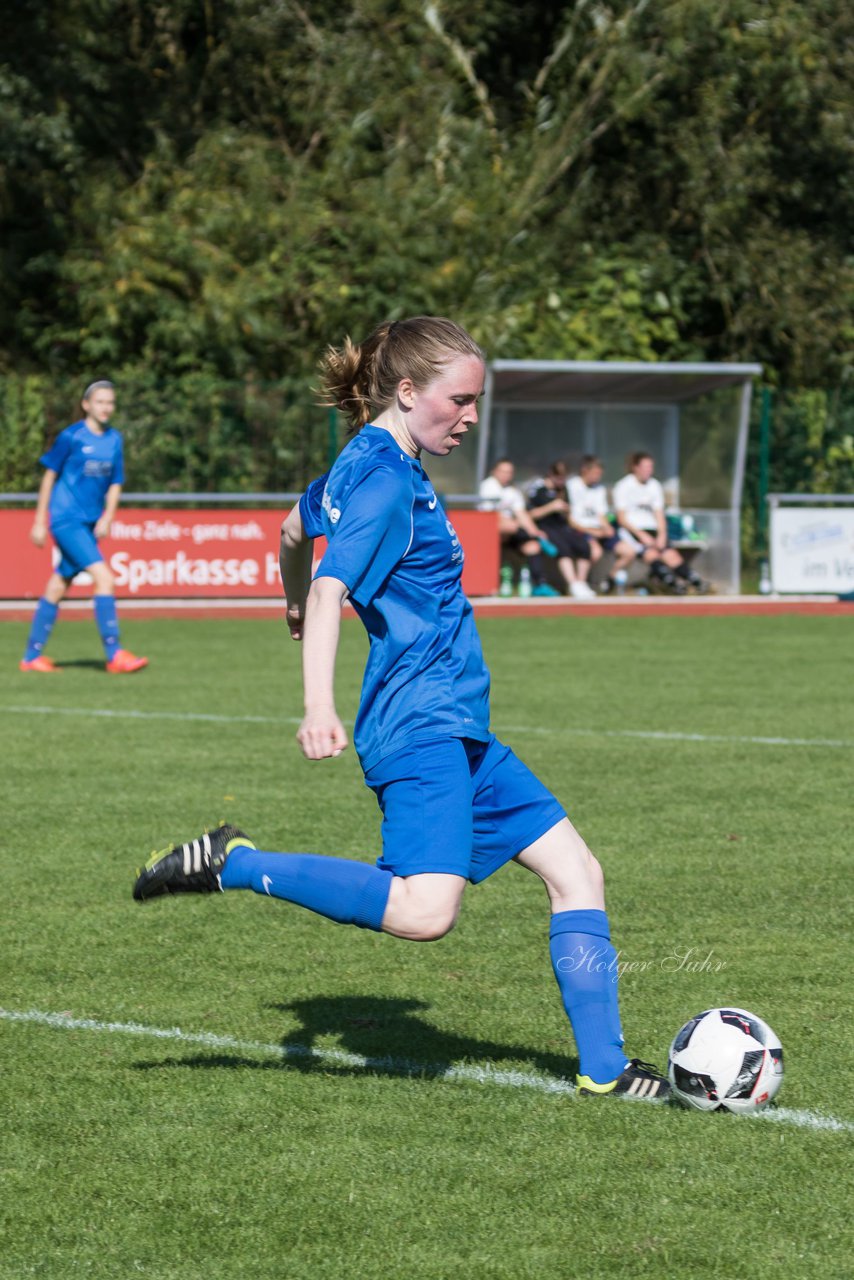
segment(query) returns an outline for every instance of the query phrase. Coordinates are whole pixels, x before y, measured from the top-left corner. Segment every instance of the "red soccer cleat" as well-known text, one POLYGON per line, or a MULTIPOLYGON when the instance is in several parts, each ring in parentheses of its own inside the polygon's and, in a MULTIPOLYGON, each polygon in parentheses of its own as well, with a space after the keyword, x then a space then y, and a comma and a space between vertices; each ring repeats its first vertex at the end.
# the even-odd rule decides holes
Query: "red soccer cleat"
POLYGON ((41 654, 30 660, 22 660, 19 664, 19 669, 23 672, 50 673, 57 673, 58 669, 51 659, 45 655, 41 654))
POLYGON ((122 649, 118 649, 111 660, 106 663, 106 672, 113 674, 130 674, 142 669, 148 665, 148 659, 144 657, 137 657, 129 651, 122 649))

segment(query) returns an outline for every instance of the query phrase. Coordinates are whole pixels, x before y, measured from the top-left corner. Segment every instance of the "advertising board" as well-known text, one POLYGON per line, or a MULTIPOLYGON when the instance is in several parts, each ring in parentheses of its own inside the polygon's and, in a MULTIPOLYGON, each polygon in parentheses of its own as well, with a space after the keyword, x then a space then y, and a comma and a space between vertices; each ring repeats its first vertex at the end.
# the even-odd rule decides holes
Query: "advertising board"
POLYGON ((770 513, 770 559, 772 590, 779 593, 844 594, 854 590, 854 507, 790 507, 774 506, 770 513))
MULTIPOLYGON (((284 512, 267 509, 178 510, 159 508, 120 508, 109 537, 101 541, 101 550, 114 575, 117 597, 138 599, 197 598, 273 598, 282 592, 278 563, 279 532, 284 512)), ((0 536, 3 554, 0 558, 0 599, 34 599, 39 596, 58 557, 52 542, 40 550, 29 539, 33 510, 0 511, 0 536)), ((498 517, 493 513, 453 509, 448 514, 465 552, 463 587, 470 596, 495 594, 499 573, 498 517)), ((90 588, 83 574, 69 590, 69 599, 87 595, 90 588)), ((317 540, 316 555, 321 556, 325 542, 317 540)))

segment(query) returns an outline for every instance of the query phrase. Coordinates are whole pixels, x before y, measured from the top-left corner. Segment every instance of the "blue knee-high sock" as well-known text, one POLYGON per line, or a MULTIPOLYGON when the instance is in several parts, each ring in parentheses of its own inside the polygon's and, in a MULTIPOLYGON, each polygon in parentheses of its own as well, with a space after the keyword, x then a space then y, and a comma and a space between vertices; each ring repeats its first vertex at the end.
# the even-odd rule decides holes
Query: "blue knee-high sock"
POLYGON ((119 647, 119 627, 114 596, 106 594, 95 594, 93 599, 95 618, 108 662, 112 659, 119 647))
POLYGON ((391 885, 392 873, 368 864, 324 855, 267 852, 239 846, 231 851, 221 874, 222 889, 249 889, 300 905, 337 922, 380 931, 391 885))
POLYGON ((50 602, 42 596, 38 602, 33 618, 24 657, 24 661, 31 661, 42 653, 56 620, 58 612, 58 605, 50 602))
POLYGON ((559 912, 551 917, 550 948, 552 962, 565 1010, 571 1022, 580 1060, 580 1074, 589 1076, 596 1083, 605 1084, 619 1076, 627 1064, 619 1015, 617 975, 617 954, 611 943, 607 914, 603 911, 589 909, 559 912))

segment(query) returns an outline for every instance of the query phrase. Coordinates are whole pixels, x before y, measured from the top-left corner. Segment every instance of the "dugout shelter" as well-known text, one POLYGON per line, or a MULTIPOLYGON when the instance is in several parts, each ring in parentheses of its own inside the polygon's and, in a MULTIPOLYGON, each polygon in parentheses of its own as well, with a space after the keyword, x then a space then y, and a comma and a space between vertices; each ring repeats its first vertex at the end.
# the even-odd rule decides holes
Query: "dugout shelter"
POLYGON ((668 511, 689 515, 702 556, 701 572, 722 590, 737 593, 740 588, 740 513, 753 379, 763 372, 760 364, 547 361, 498 359, 489 364, 475 447, 456 451, 446 460, 430 459, 433 483, 458 500, 477 492, 480 483, 499 456, 513 459, 519 486, 544 472, 550 462, 561 457, 573 472, 584 453, 602 457, 608 489, 627 471, 627 456, 640 449, 653 454, 657 476, 663 484, 668 511))

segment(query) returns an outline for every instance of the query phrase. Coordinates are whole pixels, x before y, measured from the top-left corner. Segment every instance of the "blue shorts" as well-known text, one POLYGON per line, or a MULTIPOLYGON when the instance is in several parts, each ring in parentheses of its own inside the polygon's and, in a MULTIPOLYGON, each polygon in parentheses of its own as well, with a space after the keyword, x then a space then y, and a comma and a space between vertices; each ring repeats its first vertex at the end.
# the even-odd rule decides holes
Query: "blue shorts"
POLYGON ((509 749, 493 737, 486 742, 452 738, 435 739, 407 747, 387 757, 366 773, 366 783, 375 793, 382 812, 383 852, 376 865, 399 876, 429 873, 456 874, 478 884, 565 818, 565 811, 553 795, 509 749))
POLYGON ((61 559, 55 571, 66 580, 71 580, 89 566, 104 559, 94 535, 94 525, 78 523, 66 523, 51 528, 51 534, 61 554, 61 559))

